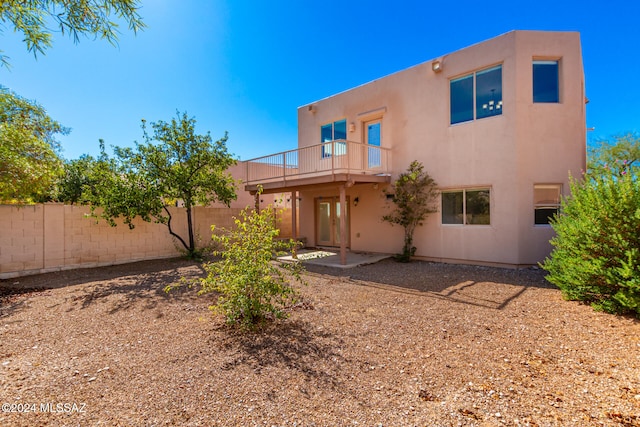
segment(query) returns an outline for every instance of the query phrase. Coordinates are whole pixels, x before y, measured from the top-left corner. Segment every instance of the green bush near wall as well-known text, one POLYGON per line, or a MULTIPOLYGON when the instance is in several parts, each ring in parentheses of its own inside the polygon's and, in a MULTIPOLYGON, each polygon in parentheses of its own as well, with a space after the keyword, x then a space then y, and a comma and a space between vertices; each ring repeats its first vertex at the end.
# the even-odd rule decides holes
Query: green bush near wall
POLYGON ((541 266, 549 272, 547 279, 560 288, 565 299, 583 301, 592 305, 595 309, 611 313, 633 313, 640 316, 640 184, 636 176, 628 168, 622 172, 587 176, 583 182, 571 181, 572 196, 563 203, 562 213, 554 218, 552 225, 557 235, 551 242, 554 248, 549 258, 541 266))

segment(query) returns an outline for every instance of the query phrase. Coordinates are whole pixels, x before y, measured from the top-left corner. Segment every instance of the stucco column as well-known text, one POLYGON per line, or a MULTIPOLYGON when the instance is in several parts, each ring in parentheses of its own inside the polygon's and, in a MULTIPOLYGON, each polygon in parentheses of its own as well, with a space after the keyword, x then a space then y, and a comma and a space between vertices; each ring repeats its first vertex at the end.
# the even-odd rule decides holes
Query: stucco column
POLYGON ((297 190, 296 192, 295 190, 291 192, 291 211, 292 231, 292 238, 294 241, 297 240, 297 190))
POLYGON ((346 243, 347 239, 346 234, 346 214, 347 210, 346 203, 346 188, 345 183, 339 187, 340 193, 340 250, 341 264, 346 266, 346 243))

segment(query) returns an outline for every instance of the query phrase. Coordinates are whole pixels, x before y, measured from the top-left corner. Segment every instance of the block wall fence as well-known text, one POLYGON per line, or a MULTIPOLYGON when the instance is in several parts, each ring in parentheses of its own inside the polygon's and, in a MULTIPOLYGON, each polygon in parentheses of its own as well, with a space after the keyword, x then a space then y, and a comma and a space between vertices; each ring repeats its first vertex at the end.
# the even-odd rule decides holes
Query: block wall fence
MULTIPOLYGON (((169 234, 166 225, 145 222, 137 218, 134 222, 135 228, 131 229, 120 221, 113 228, 104 221, 89 217, 89 207, 58 204, 40 204, 27 206, 0 205, 0 280, 25 275, 70 269, 111 265, 146 260, 180 256, 182 245, 169 234)), ((207 246, 211 241, 211 226, 230 228, 234 226, 233 217, 240 214, 240 208, 196 207, 193 214, 198 247, 207 246)), ((172 216, 172 229, 187 241, 186 214, 184 208, 170 208, 172 216)), ((280 212, 277 221, 282 237, 291 237, 291 211, 285 210, 280 212)))

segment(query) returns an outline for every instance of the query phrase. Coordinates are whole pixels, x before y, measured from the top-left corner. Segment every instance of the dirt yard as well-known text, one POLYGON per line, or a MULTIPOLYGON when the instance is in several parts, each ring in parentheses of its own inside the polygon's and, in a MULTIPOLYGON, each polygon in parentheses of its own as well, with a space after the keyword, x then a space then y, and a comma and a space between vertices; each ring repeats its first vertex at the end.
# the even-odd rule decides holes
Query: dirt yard
POLYGON ((343 271, 311 266, 306 285, 299 288, 305 302, 291 309, 291 318, 255 334, 235 334, 207 310, 213 296, 197 296, 197 289, 185 289, 168 294, 162 288, 184 276, 192 278, 205 275, 201 266, 182 260, 164 260, 104 268, 64 272, 0 281, 0 426, 527 426, 640 426, 640 323, 634 319, 593 312, 590 307, 562 300, 560 292, 545 282, 543 270, 508 270, 418 262, 403 265, 390 261, 343 271))

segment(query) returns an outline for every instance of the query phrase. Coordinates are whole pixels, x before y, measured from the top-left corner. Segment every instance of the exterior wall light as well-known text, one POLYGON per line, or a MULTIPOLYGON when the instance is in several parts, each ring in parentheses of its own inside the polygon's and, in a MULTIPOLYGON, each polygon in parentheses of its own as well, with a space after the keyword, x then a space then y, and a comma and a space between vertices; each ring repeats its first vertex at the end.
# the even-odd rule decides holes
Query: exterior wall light
POLYGON ((352 123, 349 123, 349 132, 355 132, 356 127, 354 122, 350 122, 352 123))
POLYGON ((432 62, 432 70, 436 73, 438 73, 442 71, 442 65, 441 61, 437 60, 436 60, 432 62))
POLYGON ((354 198, 353 202, 354 206, 357 206, 359 203, 359 198, 358 196, 354 198))

